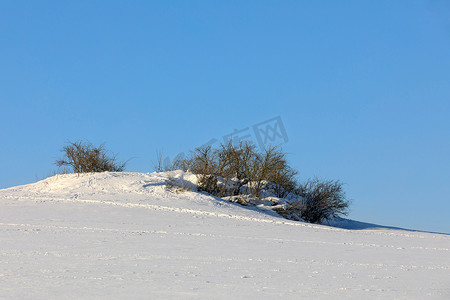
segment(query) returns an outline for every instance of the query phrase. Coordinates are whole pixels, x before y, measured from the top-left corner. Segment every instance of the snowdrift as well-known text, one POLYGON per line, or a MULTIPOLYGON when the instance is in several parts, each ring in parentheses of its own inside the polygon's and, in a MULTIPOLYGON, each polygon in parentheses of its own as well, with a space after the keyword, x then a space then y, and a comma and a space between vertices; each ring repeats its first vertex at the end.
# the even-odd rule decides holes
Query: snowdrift
POLYGON ((361 299, 397 298, 402 299, 450 299, 450 239, 449 235, 390 229, 343 219, 334 224, 351 230, 286 220, 270 210, 236 204, 190 190, 195 179, 184 173, 107 173, 58 175, 33 184, 0 190, 0 299, 78 299, 82 298, 121 299, 254 299, 344 298, 361 299), (185 191, 179 192, 167 188, 169 175, 184 182, 185 191))

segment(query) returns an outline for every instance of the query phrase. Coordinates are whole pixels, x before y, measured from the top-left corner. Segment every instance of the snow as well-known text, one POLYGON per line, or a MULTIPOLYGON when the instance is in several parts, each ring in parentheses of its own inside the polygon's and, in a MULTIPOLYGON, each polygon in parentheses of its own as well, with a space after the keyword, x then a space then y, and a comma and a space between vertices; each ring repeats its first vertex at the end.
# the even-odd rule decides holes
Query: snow
POLYGON ((166 186, 169 175, 179 178, 192 175, 176 173, 123 173, 70 174, 55 176, 36 183, 0 190, 0 299, 250 299, 298 299, 302 298, 333 299, 450 299, 450 235, 393 229, 341 219, 338 225, 347 229, 285 220, 271 211, 240 205, 193 191, 186 185, 186 191, 168 190, 166 186))

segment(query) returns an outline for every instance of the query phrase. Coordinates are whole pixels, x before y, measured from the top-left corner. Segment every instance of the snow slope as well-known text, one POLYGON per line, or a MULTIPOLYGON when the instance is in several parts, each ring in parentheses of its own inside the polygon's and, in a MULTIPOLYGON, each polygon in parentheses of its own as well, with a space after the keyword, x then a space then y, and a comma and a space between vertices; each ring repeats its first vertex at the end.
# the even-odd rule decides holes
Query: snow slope
MULTIPOLYGON (((244 207, 202 194, 189 191, 178 193, 166 189, 167 173, 97 173, 78 175, 72 174, 55 176, 33 184, 0 190, 0 299, 274 299, 329 298, 374 299, 450 299, 450 235, 379 228, 350 230, 286 220, 269 211, 259 211, 254 208, 244 207)), ((345 221, 345 227, 352 228, 351 221, 345 221)))

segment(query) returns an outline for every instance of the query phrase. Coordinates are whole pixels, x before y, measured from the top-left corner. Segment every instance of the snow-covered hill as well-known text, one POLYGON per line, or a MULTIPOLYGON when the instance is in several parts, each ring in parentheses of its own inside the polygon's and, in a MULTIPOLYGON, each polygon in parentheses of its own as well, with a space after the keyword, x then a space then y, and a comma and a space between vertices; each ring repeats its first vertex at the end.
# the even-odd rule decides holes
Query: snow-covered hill
POLYGON ((167 173, 98 173, 60 175, 32 184, 0 190, 0 299, 256 299, 344 298, 361 299, 450 299, 450 235, 389 229, 343 220, 342 227, 368 229, 350 230, 286 220, 269 211, 234 204, 207 195, 189 191, 179 193, 166 189, 167 173))

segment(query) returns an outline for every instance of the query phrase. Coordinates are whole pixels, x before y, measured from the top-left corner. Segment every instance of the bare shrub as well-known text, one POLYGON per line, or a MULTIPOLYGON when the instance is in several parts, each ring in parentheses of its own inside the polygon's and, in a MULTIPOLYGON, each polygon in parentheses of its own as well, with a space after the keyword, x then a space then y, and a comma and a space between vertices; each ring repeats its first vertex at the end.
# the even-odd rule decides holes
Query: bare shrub
POLYGON ((77 173, 100 172, 108 171, 115 172, 122 172, 125 168, 126 162, 122 163, 117 162, 115 156, 109 156, 103 145, 96 147, 91 143, 86 141, 79 141, 75 142, 68 142, 68 145, 64 146, 61 151, 64 153, 64 158, 58 160, 54 163, 59 167, 66 166, 72 168, 73 172, 77 173))
POLYGON ((297 206, 301 213, 301 216, 303 220, 313 223, 321 223, 325 220, 328 220, 334 217, 348 214, 349 201, 346 200, 345 193, 343 189, 343 185, 340 181, 334 180, 321 180, 316 178, 308 180, 305 184, 300 184, 297 190, 297 194, 302 197, 301 203, 297 201, 297 206))
POLYGON ((157 150, 156 153, 156 161, 153 162, 153 168, 155 172, 162 172, 164 171, 163 162, 163 151, 161 150, 157 150))
POLYGON ((165 171, 183 170, 187 170, 186 166, 184 166, 184 162, 186 161, 185 156, 186 155, 182 152, 178 154, 177 154, 174 159, 172 163, 166 166, 165 167, 165 171))
POLYGON ((240 193, 241 187, 249 182, 252 177, 251 170, 250 161, 256 154, 254 145, 247 142, 241 142, 237 145, 233 145, 232 141, 230 141, 226 144, 222 144, 217 151, 217 157, 219 160, 218 167, 220 176, 226 179, 221 192, 223 196, 230 194, 233 195, 237 195, 240 193), (234 182, 233 189, 230 191, 226 191, 225 189, 230 181, 234 182))
POLYGON ((192 172, 196 174, 209 175, 217 175, 217 162, 215 152, 210 145, 206 147, 197 148, 193 154, 191 161, 189 165, 192 172))
POLYGON ((296 178, 298 172, 287 165, 275 171, 269 175, 269 181, 274 184, 274 190, 276 197, 283 198, 291 193, 295 193, 298 184, 296 178))
POLYGON ((281 205, 275 205, 273 209, 286 218, 294 220, 302 220, 313 223, 321 223, 334 217, 348 214, 349 202, 345 196, 341 181, 313 179, 301 184, 296 181, 297 171, 290 167, 286 159, 287 154, 277 147, 270 147, 259 153, 253 144, 246 142, 241 142, 237 145, 230 142, 222 144, 218 149, 214 149, 210 146, 196 149, 189 157, 178 161, 178 168, 195 173, 198 179, 197 186, 199 191, 204 191, 213 195, 226 198, 230 201, 245 205, 255 205, 265 197, 273 195, 279 198, 293 199, 281 205))
POLYGON ((188 170, 197 175, 198 179, 199 190, 207 192, 220 197, 241 194, 241 188, 246 185, 249 194, 259 197, 265 183, 271 181, 274 185, 278 195, 283 195, 294 190, 296 186, 295 177, 297 173, 288 164, 286 158, 286 154, 276 147, 271 147, 267 149, 262 153, 258 152, 253 144, 246 142, 241 142, 235 146, 231 141, 226 144, 222 144, 218 149, 214 149, 210 146, 196 149, 189 158, 180 161, 179 165, 184 170, 188 170), (235 183, 231 191, 229 189, 229 183, 235 183))
POLYGON ((263 153, 255 153, 255 157, 251 161, 251 171, 252 175, 250 189, 251 187, 251 193, 256 197, 260 196, 263 181, 273 182, 278 188, 281 195, 281 189, 290 189, 291 185, 295 187, 295 178, 296 172, 294 171, 288 166, 285 153, 275 146, 267 148, 263 153))
POLYGON ((221 172, 223 176, 232 178, 236 178, 239 180, 247 180, 251 177, 250 170, 250 160, 254 157, 256 153, 254 145, 247 142, 240 142, 237 146, 233 144, 231 140, 226 144, 222 144, 218 150, 218 157, 221 162, 221 172))
POLYGON ((219 190, 217 184, 217 177, 220 173, 219 170, 218 165, 221 161, 217 159, 217 154, 215 150, 210 146, 205 147, 197 148, 192 155, 192 157, 186 164, 192 172, 198 176, 198 186, 200 191, 204 191, 214 195, 218 195, 219 190))
POLYGON ((173 161, 173 163, 167 156, 164 160, 163 157, 163 151, 161 150, 156 150, 156 154, 155 161, 153 161, 153 171, 156 172, 163 172, 172 171, 180 169, 185 169, 181 167, 181 164, 184 160, 184 154, 182 153, 178 154, 173 161))

